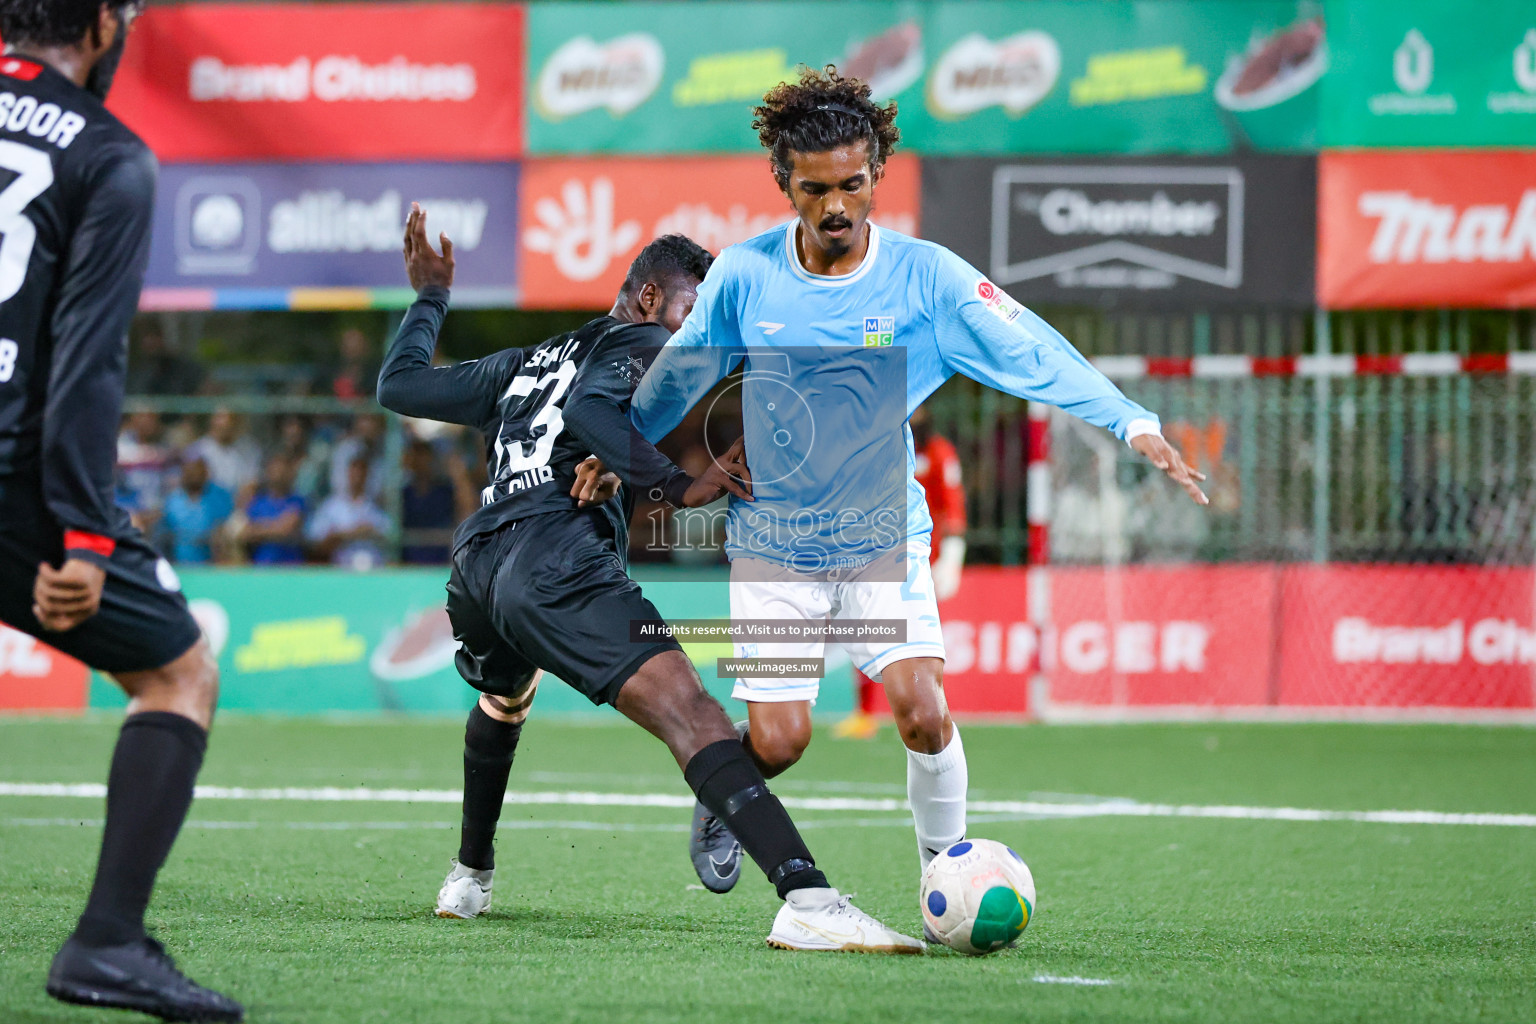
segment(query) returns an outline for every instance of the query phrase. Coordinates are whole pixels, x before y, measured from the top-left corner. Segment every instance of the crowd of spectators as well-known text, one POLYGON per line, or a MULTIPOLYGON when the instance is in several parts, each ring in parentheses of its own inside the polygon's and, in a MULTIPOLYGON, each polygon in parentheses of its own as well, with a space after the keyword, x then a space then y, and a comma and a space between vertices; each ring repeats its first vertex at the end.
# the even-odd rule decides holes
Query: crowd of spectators
POLYGON ((478 505, 477 459, 465 449, 476 440, 444 430, 420 437, 407 425, 399 471, 387 471, 385 422, 381 415, 245 417, 222 408, 207 416, 169 416, 141 410, 126 417, 118 439, 119 499, 142 529, 175 561, 184 564, 251 564, 273 566, 325 563, 362 571, 396 561, 406 564, 441 564, 447 562, 452 529, 478 505))

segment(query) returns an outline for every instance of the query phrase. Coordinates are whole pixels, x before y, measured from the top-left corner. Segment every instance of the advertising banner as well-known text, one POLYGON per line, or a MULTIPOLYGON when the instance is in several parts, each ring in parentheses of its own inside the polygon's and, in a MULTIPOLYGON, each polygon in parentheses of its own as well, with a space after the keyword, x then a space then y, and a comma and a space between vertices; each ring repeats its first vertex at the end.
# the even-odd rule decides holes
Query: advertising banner
POLYGON ((259 158, 456 160, 511 158, 521 153, 523 7, 511 3, 291 4, 200 3, 151 7, 137 22, 111 94, 111 108, 166 161, 209 161, 259 158))
POLYGON ((1531 708, 1536 690, 1536 605, 1532 605, 1536 574, 1530 570, 1471 567, 1337 566, 1295 566, 1283 570, 1279 643, 1281 703, 1298 706, 1531 708))
MULTIPOLYGON (((715 252, 791 219, 794 214, 787 198, 778 190, 765 156, 725 156, 690 159, 539 160, 525 164, 521 186, 521 222, 520 253, 522 305, 526 308, 609 308, 633 258, 654 237, 679 231, 715 252)), ((888 163, 886 176, 877 189, 874 222, 907 234, 918 233, 919 164, 915 157, 899 156, 888 163)))
MULTIPOLYGON (((1037 665, 1044 667, 1055 712, 1265 708, 1441 708, 1488 710, 1536 708, 1536 570, 1475 567, 1255 565, 1050 568, 1051 625, 1043 640, 1028 615, 1024 568, 969 567, 958 594, 941 605, 946 648, 945 689, 951 709, 964 716, 1031 714, 1030 682, 1037 665)), ((392 570, 361 574, 325 570, 187 570, 182 584, 220 662, 221 709, 298 714, 387 711, 461 714, 475 698, 451 664, 456 643, 442 605, 446 570, 392 570)), ((86 668, 19 633, 0 629, 0 710, 79 710, 86 694, 86 668)), ((668 620, 721 618, 728 610, 726 574, 706 580, 660 568, 642 574, 644 590, 668 620)), ((730 655, 727 642, 685 641, 684 648, 712 694, 727 699, 733 682, 716 675, 716 659, 730 655)), ((835 714, 848 707, 852 692, 845 659, 830 657, 817 712, 835 714)), ((538 691, 537 713, 591 712, 590 702, 552 678, 538 691)), ((90 690, 90 707, 122 707, 122 693, 98 678, 90 690)))
POLYGON ((86 705, 88 671, 85 666, 26 634, 0 624, 0 713, 25 712, 81 712, 86 705))
MULTIPOLYGON (((444 607, 447 568, 350 573, 327 569, 263 570, 182 569, 182 587, 217 656, 221 673, 221 710, 295 714, 391 712, 463 714, 477 697, 452 667, 456 645, 444 607)), ((724 573, 715 581, 646 581, 646 594, 668 618, 703 618, 725 614, 729 604, 724 573)), ((550 678, 538 690, 536 713, 592 712, 594 706, 572 688, 550 678)), ((729 695, 731 682, 717 679, 714 659, 730 650, 726 644, 684 645, 704 680, 719 697, 729 695)), ((124 699, 117 688, 99 678, 91 688, 92 707, 121 707, 124 699)), ((10 690, 0 675, 0 699, 10 690)), ((81 666, 79 685, 83 694, 85 674, 81 666)))
POLYGON ((162 168, 159 180, 146 299, 164 289, 408 288, 400 252, 405 219, 413 200, 423 204, 430 237, 445 231, 456 245, 456 290, 499 292, 509 303, 516 285, 517 166, 511 162, 423 164, 272 164, 172 165, 162 168))
POLYGON ((845 73, 871 81, 878 99, 897 99, 904 146, 919 153, 1090 152, 1224 152, 1233 148, 1306 149, 1315 145, 1318 81, 1329 61, 1317 5, 1288 0, 1085 3, 1061 0, 930 3, 849 1, 834 5, 802 1, 785 3, 538 3, 528 10, 527 134, 530 153, 690 153, 757 149, 749 111, 775 83, 791 78, 797 65, 837 64, 845 73))
POLYGON ((1254 706, 1269 703, 1278 569, 1272 566, 1137 567, 1110 571, 1092 568, 1051 570, 1051 605, 1055 639, 1050 671, 1052 702, 1132 707, 1149 705, 1254 706))
POLYGON ((1373 152, 1327 153, 1320 157, 1318 227, 1318 301, 1330 308, 1411 307, 1528 307, 1536 304, 1536 150, 1514 151, 1373 152))
POLYGON ((958 158, 932 158, 923 160, 923 216, 926 237, 955 250, 1019 300, 1027 303, 1120 306, 1256 305, 1311 306, 1314 297, 1316 178, 1315 158, 1298 156, 1257 156, 1220 159, 1139 158, 1086 161, 958 158))
POLYGON ((1473 567, 1225 565, 1221 566, 1056 567, 1049 569, 1052 626, 1042 642, 1027 612, 1026 571, 1016 568, 968 567, 957 595, 941 606, 947 652, 944 687, 952 709, 963 714, 1045 713, 1029 705, 1029 683, 1038 658, 1049 680, 1049 699, 1057 714, 1185 708, 1379 708, 1530 709, 1536 706, 1536 572, 1473 567))
POLYGON ((1323 144, 1338 147, 1383 146, 1527 146, 1536 140, 1536 6, 1522 0, 1486 0, 1470 7, 1436 0, 1366 3, 1335 0, 1326 5, 1332 66, 1324 83, 1321 130, 1323 144))

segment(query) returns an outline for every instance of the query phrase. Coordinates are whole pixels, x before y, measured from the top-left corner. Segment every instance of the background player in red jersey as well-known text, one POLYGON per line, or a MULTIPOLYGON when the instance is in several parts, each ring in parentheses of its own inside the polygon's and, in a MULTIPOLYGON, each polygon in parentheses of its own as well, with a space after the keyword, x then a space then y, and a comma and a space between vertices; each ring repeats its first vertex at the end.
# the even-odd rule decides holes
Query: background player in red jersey
MULTIPOLYGON (((958 592, 965 555, 966 512, 960 459, 952 443, 932 430, 931 416, 926 406, 920 406, 909 419, 914 441, 915 477, 924 489, 927 505, 934 524, 930 552, 930 564, 936 601, 944 601, 958 592)), ((834 735, 844 738, 872 739, 879 731, 879 721, 876 717, 878 685, 854 667, 857 707, 834 728, 834 735)))

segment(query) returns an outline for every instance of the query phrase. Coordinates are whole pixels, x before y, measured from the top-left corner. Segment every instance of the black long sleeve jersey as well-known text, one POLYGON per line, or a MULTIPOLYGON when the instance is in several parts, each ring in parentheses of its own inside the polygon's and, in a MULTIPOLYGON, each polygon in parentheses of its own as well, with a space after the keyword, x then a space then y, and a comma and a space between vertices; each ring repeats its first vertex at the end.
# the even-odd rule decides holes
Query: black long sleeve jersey
POLYGON ((128 328, 138 303, 148 257, 157 165, 151 150, 92 95, 46 65, 15 56, 0 56, 0 261, 0 500, 14 512, 17 501, 42 508, 61 527, 69 554, 109 555, 128 527, 128 517, 114 502, 115 442, 125 384, 128 328))
POLYGON ((448 367, 432 367, 431 361, 449 300, 446 288, 425 287, 401 324, 379 376, 378 401, 398 414, 474 426, 484 434, 489 484, 482 493, 482 506, 457 529, 454 546, 516 519, 544 512, 579 507, 570 494, 579 462, 596 454, 624 482, 626 490, 603 508, 623 535, 634 492, 656 489, 677 505, 692 479, 637 433, 627 417, 633 389, 669 335, 659 324, 625 322, 606 316, 528 348, 514 348, 448 367))

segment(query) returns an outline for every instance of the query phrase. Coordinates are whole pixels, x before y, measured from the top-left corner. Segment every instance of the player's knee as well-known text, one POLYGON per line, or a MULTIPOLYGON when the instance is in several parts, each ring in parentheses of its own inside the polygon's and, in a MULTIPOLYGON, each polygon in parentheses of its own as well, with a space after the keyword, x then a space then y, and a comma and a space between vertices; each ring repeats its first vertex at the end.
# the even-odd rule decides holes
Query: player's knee
POLYGON ((533 669, 526 678, 508 686, 509 691, 518 695, 510 697, 493 694, 482 694, 479 701, 481 709, 491 718, 509 724, 520 724, 528 718, 541 676, 542 670, 533 669))
POLYGON ((896 714, 897 724, 904 744, 909 749, 923 753, 937 753, 945 748, 944 734, 949 718, 947 711, 943 704, 924 703, 901 709, 896 714))
POLYGON ((799 761, 810 741, 809 732, 798 728, 789 728, 758 725, 751 730, 749 740, 752 754, 765 775, 770 777, 778 775, 799 761))
POLYGON ((210 724, 218 700, 220 680, 218 665, 205 639, 200 639, 190 651, 171 666, 168 683, 175 696, 176 703, 185 709, 188 714, 206 727, 210 724))

